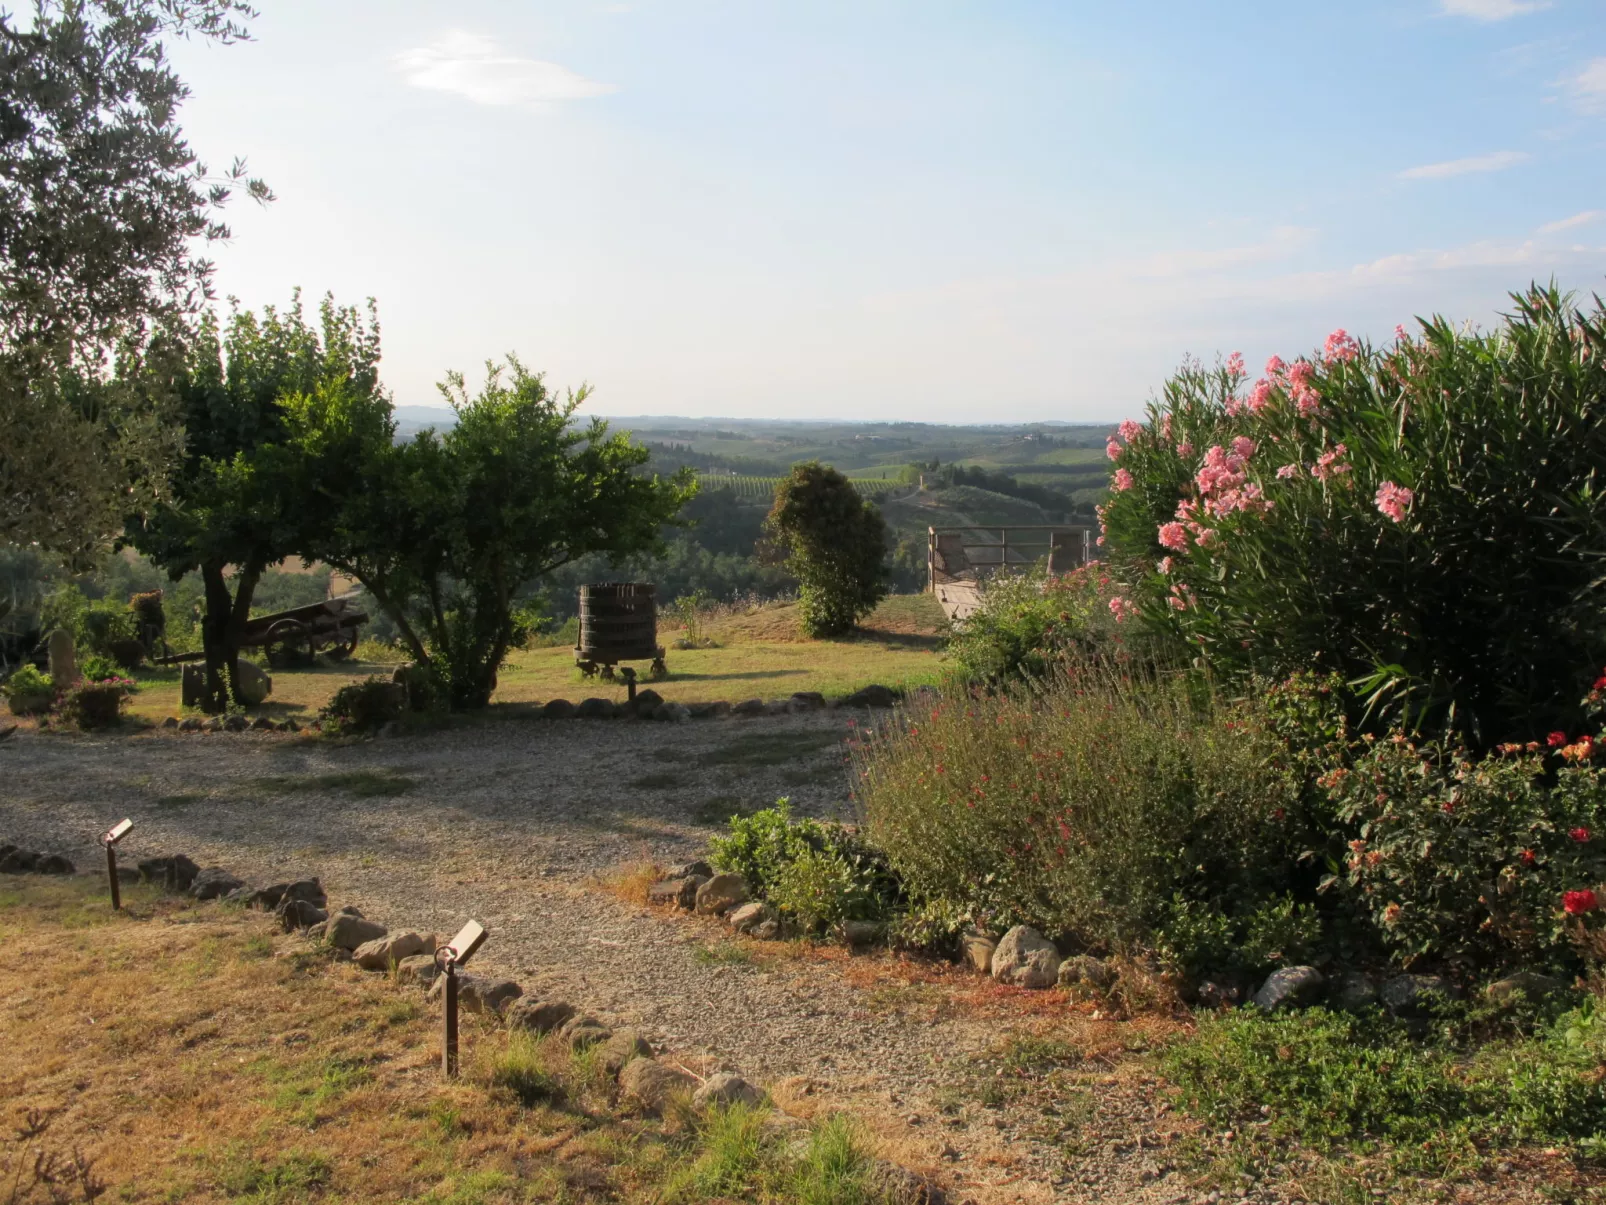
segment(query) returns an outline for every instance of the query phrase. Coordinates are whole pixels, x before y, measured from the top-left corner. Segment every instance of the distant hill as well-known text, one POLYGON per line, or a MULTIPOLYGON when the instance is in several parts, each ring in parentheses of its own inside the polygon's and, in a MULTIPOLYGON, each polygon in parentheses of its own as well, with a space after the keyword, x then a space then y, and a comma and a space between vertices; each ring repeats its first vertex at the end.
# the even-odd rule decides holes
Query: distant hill
POLYGON ((407 439, 419 431, 432 427, 438 430, 443 430, 455 425, 456 415, 451 409, 443 406, 397 405, 392 409, 396 420, 398 438, 407 439))

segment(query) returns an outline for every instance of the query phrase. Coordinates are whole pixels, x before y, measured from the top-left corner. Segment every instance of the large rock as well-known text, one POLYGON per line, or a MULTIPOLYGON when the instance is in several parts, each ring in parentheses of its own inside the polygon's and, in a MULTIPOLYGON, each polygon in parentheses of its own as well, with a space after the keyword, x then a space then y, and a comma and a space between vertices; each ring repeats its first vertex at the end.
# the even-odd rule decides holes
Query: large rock
POLYGON ((574 1051, 581 1051, 609 1040, 613 1035, 612 1029, 595 1017, 583 1014, 572 1017, 557 1030, 557 1039, 574 1051))
POLYGON ((196 876, 189 889, 189 893, 194 899, 207 900, 220 898, 240 889, 245 886, 242 880, 223 869, 212 867, 203 870, 196 876))
POLYGON ((303 900, 319 908, 325 908, 327 904, 326 894, 317 877, 293 882, 269 885, 254 892, 249 899, 250 906, 274 911, 287 899, 303 900))
POLYGON ((545 1034, 559 1029, 576 1015, 577 1010, 569 1003, 558 1001, 540 1001, 522 997, 509 1005, 504 1014, 505 1023, 511 1028, 516 1028, 539 1034, 545 1034))
POLYGON ((961 948, 964 962, 974 970, 986 975, 991 972, 992 959, 998 943, 995 937, 970 930, 961 936, 961 948))
POLYGON ((616 717, 619 709, 615 703, 607 699, 594 697, 583 700, 575 711, 577 718, 586 719, 612 719, 616 717))
POLYGON ((874 1199, 888 1205, 948 1205, 948 1198, 942 1188, 929 1178, 891 1162, 878 1159, 872 1164, 869 1180, 874 1199))
POLYGON ((1485 997, 1494 1005, 1504 1007, 1516 1004, 1520 999, 1532 1004, 1536 1004, 1548 996, 1566 989, 1568 985, 1564 980, 1526 970, 1493 982, 1485 988, 1485 997))
MULTIPOLYGON (((521 986, 510 980, 484 978, 460 972, 457 976, 459 1010, 468 1012, 500 1014, 523 994, 521 986)), ((426 997, 432 1001, 443 998, 446 978, 443 974, 434 979, 426 997)))
POLYGON ((0 873, 11 874, 33 873, 40 857, 37 852, 24 850, 14 846, 8 846, 0 852, 0 873))
POLYGON ((1115 971, 1102 959, 1088 955, 1079 955, 1063 960, 1057 972, 1058 987, 1079 995, 1094 995, 1106 992, 1116 979, 1115 971))
POLYGON ((689 722, 692 718, 692 713, 688 707, 678 702, 666 702, 658 706, 652 713, 653 720, 664 722, 689 722))
POLYGON ((398 960, 396 971, 396 983, 406 985, 416 985, 428 988, 433 984, 439 972, 438 965, 432 955, 418 954, 398 960))
POLYGON ((353 950, 353 961, 364 970, 386 971, 406 958, 425 954, 433 955, 435 947, 434 934, 424 935, 413 930, 387 935, 362 944, 353 950))
POLYGON ((34 867, 34 873, 45 875, 72 875, 75 871, 73 863, 63 855, 55 854, 43 854, 38 857, 34 867))
POLYGON ((66 690, 79 679, 73 634, 65 628, 57 628, 51 632, 48 638, 48 662, 50 678, 57 691, 66 690))
POLYGON ((548 701, 541 709, 541 717, 545 719, 566 719, 573 718, 576 712, 576 707, 571 701, 561 698, 548 701))
POLYGON ((885 935, 885 928, 880 922, 860 920, 846 920, 839 925, 838 934, 843 943, 851 949, 862 949, 879 943, 885 935))
POLYGON ((991 974, 995 980, 1023 988, 1040 989, 1055 986, 1061 960, 1056 947, 1033 928, 1018 924, 1006 933, 994 951, 991 963, 991 974))
POLYGON ((1377 982, 1372 976, 1362 972, 1349 971, 1336 976, 1329 987, 1328 998, 1331 1007, 1348 1011, 1360 1011, 1377 1006, 1379 1002, 1379 990, 1377 982))
POLYGON ((274 910, 284 932, 293 932, 326 923, 329 918, 327 911, 305 900, 297 899, 286 899, 274 910))
POLYGON ((1312 1003, 1320 997, 1325 984, 1325 978, 1316 968, 1308 966, 1294 966, 1279 969, 1268 976, 1254 996, 1253 1003, 1263 1011, 1273 1012, 1286 1007, 1298 1007, 1312 1003))
POLYGON ((772 910, 766 905, 757 901, 750 901, 731 909, 726 916, 727 921, 736 932, 745 934, 767 919, 773 916, 772 910))
POLYGON ((715 872, 714 868, 705 860, 696 860, 675 866, 669 870, 665 877, 670 878, 700 877, 704 879, 711 878, 715 872))
POLYGON ((232 713, 223 718, 222 722, 223 730, 236 733, 246 731, 248 727, 248 722, 245 716, 239 713, 232 713))
POLYGON ((750 936, 758 940, 769 941, 779 940, 784 934, 779 919, 772 917, 763 920, 756 924, 749 932, 750 936))
POLYGON ((387 936, 387 930, 384 925, 364 918, 349 911, 343 910, 328 919, 328 924, 324 938, 326 943, 338 949, 355 950, 364 944, 387 936))
POLYGON ((656 710, 664 701, 659 692, 650 688, 646 688, 638 691, 630 706, 639 717, 653 717, 656 710))
POLYGON ((637 1058, 651 1058, 655 1053, 650 1043, 635 1029, 625 1029, 617 1032, 603 1042, 597 1056, 604 1070, 611 1076, 617 1076, 627 1063, 637 1058))
POLYGON ((893 691, 883 685, 873 684, 864 687, 843 699, 843 705, 858 707, 891 708, 897 700, 893 691))
POLYGON ((822 693, 814 691, 797 691, 791 696, 792 700, 802 705, 803 710, 824 710, 827 705, 826 699, 822 693))
POLYGON ((763 700, 755 698, 742 701, 732 706, 731 715, 746 717, 760 716, 765 714, 765 704, 763 700))
POLYGON ((762 1102, 764 1093, 740 1076, 726 1072, 717 1072, 706 1079, 693 1095, 693 1104, 701 1109, 713 1106, 728 1108, 739 1103, 754 1108, 762 1102))
POLYGON ((733 907, 748 900, 749 892, 747 882, 740 874, 725 872, 712 877, 697 888, 695 899, 696 912, 706 915, 722 915, 733 907))
POLYGON ((650 1058, 637 1058, 626 1063, 619 1076, 619 1082, 623 1095, 651 1112, 661 1112, 676 1094, 691 1094, 697 1087, 696 1081, 686 1073, 650 1058))
MULTIPOLYGON (((199 708, 205 700, 207 691, 207 673, 204 664, 184 664, 181 669, 181 706, 185 708, 199 708)), ((181 725, 181 729, 194 731, 200 727, 199 717, 189 717, 197 721, 195 728, 190 728, 187 721, 181 725)))
POLYGON ((237 701, 243 705, 252 707, 260 706, 272 691, 272 679, 266 672, 252 662, 242 659, 237 662, 235 686, 238 697, 237 701))
POLYGON ((648 889, 648 902, 660 904, 673 904, 684 909, 690 910, 695 906, 698 889, 708 880, 701 876, 693 875, 680 878, 667 879, 651 885, 648 889))
POLYGON ((1410 1018, 1429 1016, 1442 1004, 1458 997, 1460 992, 1450 981, 1440 976, 1425 974, 1399 974, 1384 980, 1379 992, 1380 1003, 1394 1016, 1410 1018))
POLYGON ((143 860, 137 864, 140 874, 146 881, 158 883, 168 890, 182 892, 188 890, 200 872, 200 868, 187 856, 180 854, 143 860))

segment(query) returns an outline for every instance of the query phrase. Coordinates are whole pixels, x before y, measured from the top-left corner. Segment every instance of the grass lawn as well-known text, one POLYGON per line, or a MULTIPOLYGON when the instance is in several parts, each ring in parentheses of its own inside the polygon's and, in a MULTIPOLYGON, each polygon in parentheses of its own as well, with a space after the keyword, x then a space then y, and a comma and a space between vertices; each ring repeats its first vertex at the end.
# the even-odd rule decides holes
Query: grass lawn
POLYGON ((0 1187, 10 1201, 233 1202, 278 1205, 317 1201, 377 1201, 475 1205, 521 1202, 825 1202, 879 1202, 868 1145, 857 1125, 839 1118, 811 1127, 768 1111, 699 1112, 681 1097, 656 1119, 623 1103, 594 1051, 573 1055, 556 1041, 503 1030, 487 1017, 463 1015, 462 1078, 448 1083, 438 1073, 438 1025, 420 991, 338 962, 303 938, 279 934, 270 915, 164 897, 143 886, 125 891, 126 912, 112 913, 96 880, 0 876, 0 933, 9 949, 28 951, 26 971, 0 979, 0 1006, 8 1040, 0 1045, 0 1095, 7 1103, 6 1131, 0 1138, 0 1187))
MULTIPOLYGON (((783 697, 797 691, 817 691, 829 696, 842 696, 872 682, 903 689, 937 681, 944 670, 938 647, 944 622, 940 608, 929 594, 889 597, 849 639, 809 641, 798 635, 796 604, 778 604, 719 618, 708 625, 707 633, 720 647, 691 650, 668 649, 669 679, 651 684, 666 700, 689 702, 783 697)), ((585 678, 575 669, 571 647, 516 650, 501 670, 493 705, 542 703, 554 698, 627 697, 624 685, 585 678)), ((395 663, 352 661, 273 672, 273 695, 250 713, 308 721, 342 685, 375 674, 389 674, 395 663)), ((152 723, 180 713, 179 669, 144 669, 135 675, 142 687, 130 704, 129 716, 152 723)), ((661 616, 660 641, 669 647, 679 632, 666 626, 661 616)))

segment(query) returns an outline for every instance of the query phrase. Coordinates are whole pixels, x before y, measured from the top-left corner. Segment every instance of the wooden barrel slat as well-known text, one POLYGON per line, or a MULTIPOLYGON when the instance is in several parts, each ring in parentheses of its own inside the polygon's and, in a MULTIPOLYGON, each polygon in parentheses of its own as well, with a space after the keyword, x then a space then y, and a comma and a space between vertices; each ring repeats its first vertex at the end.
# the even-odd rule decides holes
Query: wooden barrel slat
POLYGON ((650 583, 601 583, 580 586, 580 637, 578 653, 582 659, 602 663, 656 658, 657 654, 656 623, 656 587, 650 583))

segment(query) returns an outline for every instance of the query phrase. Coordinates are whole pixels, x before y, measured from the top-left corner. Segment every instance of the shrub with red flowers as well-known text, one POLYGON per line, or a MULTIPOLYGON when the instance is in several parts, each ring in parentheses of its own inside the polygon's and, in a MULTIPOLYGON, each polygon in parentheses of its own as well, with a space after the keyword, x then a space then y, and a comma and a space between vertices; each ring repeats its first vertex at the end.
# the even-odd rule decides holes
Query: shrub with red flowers
POLYGON ((1399 959, 1467 960, 1492 966, 1546 963, 1565 966, 1588 948, 1579 924, 1588 924, 1597 908, 1596 888, 1606 879, 1606 843, 1594 835, 1606 830, 1606 772, 1590 763, 1565 759, 1560 750, 1525 745, 1504 747, 1494 755, 1477 759, 1461 748, 1432 743, 1417 744, 1399 735, 1371 743, 1351 765, 1330 771, 1323 779, 1341 818, 1353 827, 1343 874, 1333 877, 1349 885, 1399 959))
POLYGON ((1125 583, 1128 612, 1222 675, 1256 673, 1272 677, 1315 666, 1356 683, 1377 726, 1402 718, 1448 723, 1476 748, 1579 725, 1578 699, 1606 659, 1606 626, 1597 622, 1606 594, 1598 567, 1606 552, 1606 492, 1593 485, 1606 452, 1606 307, 1580 311, 1558 292, 1535 287, 1515 298, 1515 310, 1497 329, 1480 334, 1439 318, 1378 348, 1335 331, 1321 350, 1290 363, 1274 357, 1251 383, 1237 355, 1214 371, 1190 364, 1169 381, 1142 424, 1128 421, 1108 446, 1119 480, 1100 513, 1112 572, 1125 583))

